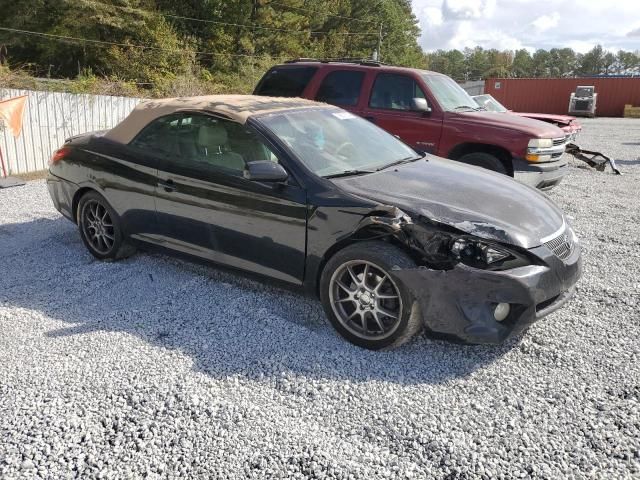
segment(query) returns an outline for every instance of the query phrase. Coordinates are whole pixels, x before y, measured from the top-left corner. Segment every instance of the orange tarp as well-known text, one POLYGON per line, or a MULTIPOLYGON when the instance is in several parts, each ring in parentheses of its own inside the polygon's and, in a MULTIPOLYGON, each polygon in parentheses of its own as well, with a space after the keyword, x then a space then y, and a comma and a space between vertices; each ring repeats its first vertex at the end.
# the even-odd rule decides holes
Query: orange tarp
POLYGON ((21 96, 2 101, 0 101, 0 119, 4 120, 9 130, 14 137, 19 137, 22 127, 23 116, 28 96, 21 96))

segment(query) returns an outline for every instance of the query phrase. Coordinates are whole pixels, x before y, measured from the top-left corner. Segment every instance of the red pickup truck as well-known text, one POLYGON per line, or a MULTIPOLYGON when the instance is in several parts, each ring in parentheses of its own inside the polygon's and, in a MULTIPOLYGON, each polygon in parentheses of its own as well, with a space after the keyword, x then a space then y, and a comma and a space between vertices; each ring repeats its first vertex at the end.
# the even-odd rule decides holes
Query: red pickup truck
POLYGON ((567 141, 562 130, 551 124, 514 115, 499 115, 483 110, 453 79, 438 73, 408 68, 394 67, 371 61, 323 61, 302 59, 275 66, 266 73, 256 87, 254 95, 289 97, 301 97, 337 105, 369 120, 400 138, 415 149, 469 164, 484 167, 513 177, 522 182, 541 189, 549 189, 557 185, 568 172, 567 161, 564 154, 567 141))

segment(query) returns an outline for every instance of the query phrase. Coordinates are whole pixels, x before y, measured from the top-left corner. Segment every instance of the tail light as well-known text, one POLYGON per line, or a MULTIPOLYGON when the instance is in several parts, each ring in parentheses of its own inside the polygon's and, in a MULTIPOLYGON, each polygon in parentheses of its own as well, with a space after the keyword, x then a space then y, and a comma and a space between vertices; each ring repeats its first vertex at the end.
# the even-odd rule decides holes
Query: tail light
POLYGON ((71 148, 67 147, 61 147, 61 148, 55 151, 51 157, 49 161, 49 165, 53 165, 63 159, 71 152, 71 148))

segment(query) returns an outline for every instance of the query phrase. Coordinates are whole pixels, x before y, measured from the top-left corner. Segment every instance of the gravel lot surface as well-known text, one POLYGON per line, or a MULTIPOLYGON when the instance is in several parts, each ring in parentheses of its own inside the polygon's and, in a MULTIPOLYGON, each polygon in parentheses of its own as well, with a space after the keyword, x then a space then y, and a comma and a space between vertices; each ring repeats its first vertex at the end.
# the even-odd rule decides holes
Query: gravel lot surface
POLYGON ((393 352, 369 352, 351 346, 337 336, 326 322, 319 301, 235 275, 155 254, 140 253, 119 263, 99 263, 84 249, 75 227, 53 209, 43 181, 0 191, 0 478, 128 477, 313 478, 640 478, 640 120, 599 119, 584 121, 583 146, 603 150, 618 160, 623 177, 573 167, 569 178, 549 195, 570 215, 584 246, 585 272, 575 299, 565 308, 536 324, 524 336, 497 347, 455 345, 421 338, 393 352))

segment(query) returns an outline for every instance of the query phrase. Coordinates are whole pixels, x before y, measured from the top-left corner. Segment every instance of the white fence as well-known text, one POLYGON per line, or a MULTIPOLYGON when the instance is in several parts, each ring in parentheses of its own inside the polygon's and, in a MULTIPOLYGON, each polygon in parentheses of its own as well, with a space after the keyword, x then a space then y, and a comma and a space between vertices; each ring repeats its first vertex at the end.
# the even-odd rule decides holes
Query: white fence
POLYGON ((27 173, 46 169, 52 152, 61 146, 67 138, 81 133, 112 128, 126 116, 142 100, 135 98, 117 97, 81 94, 5 89, 0 89, 0 100, 28 94, 21 135, 15 139, 6 128, 0 130, 0 148, 9 174, 27 173))

